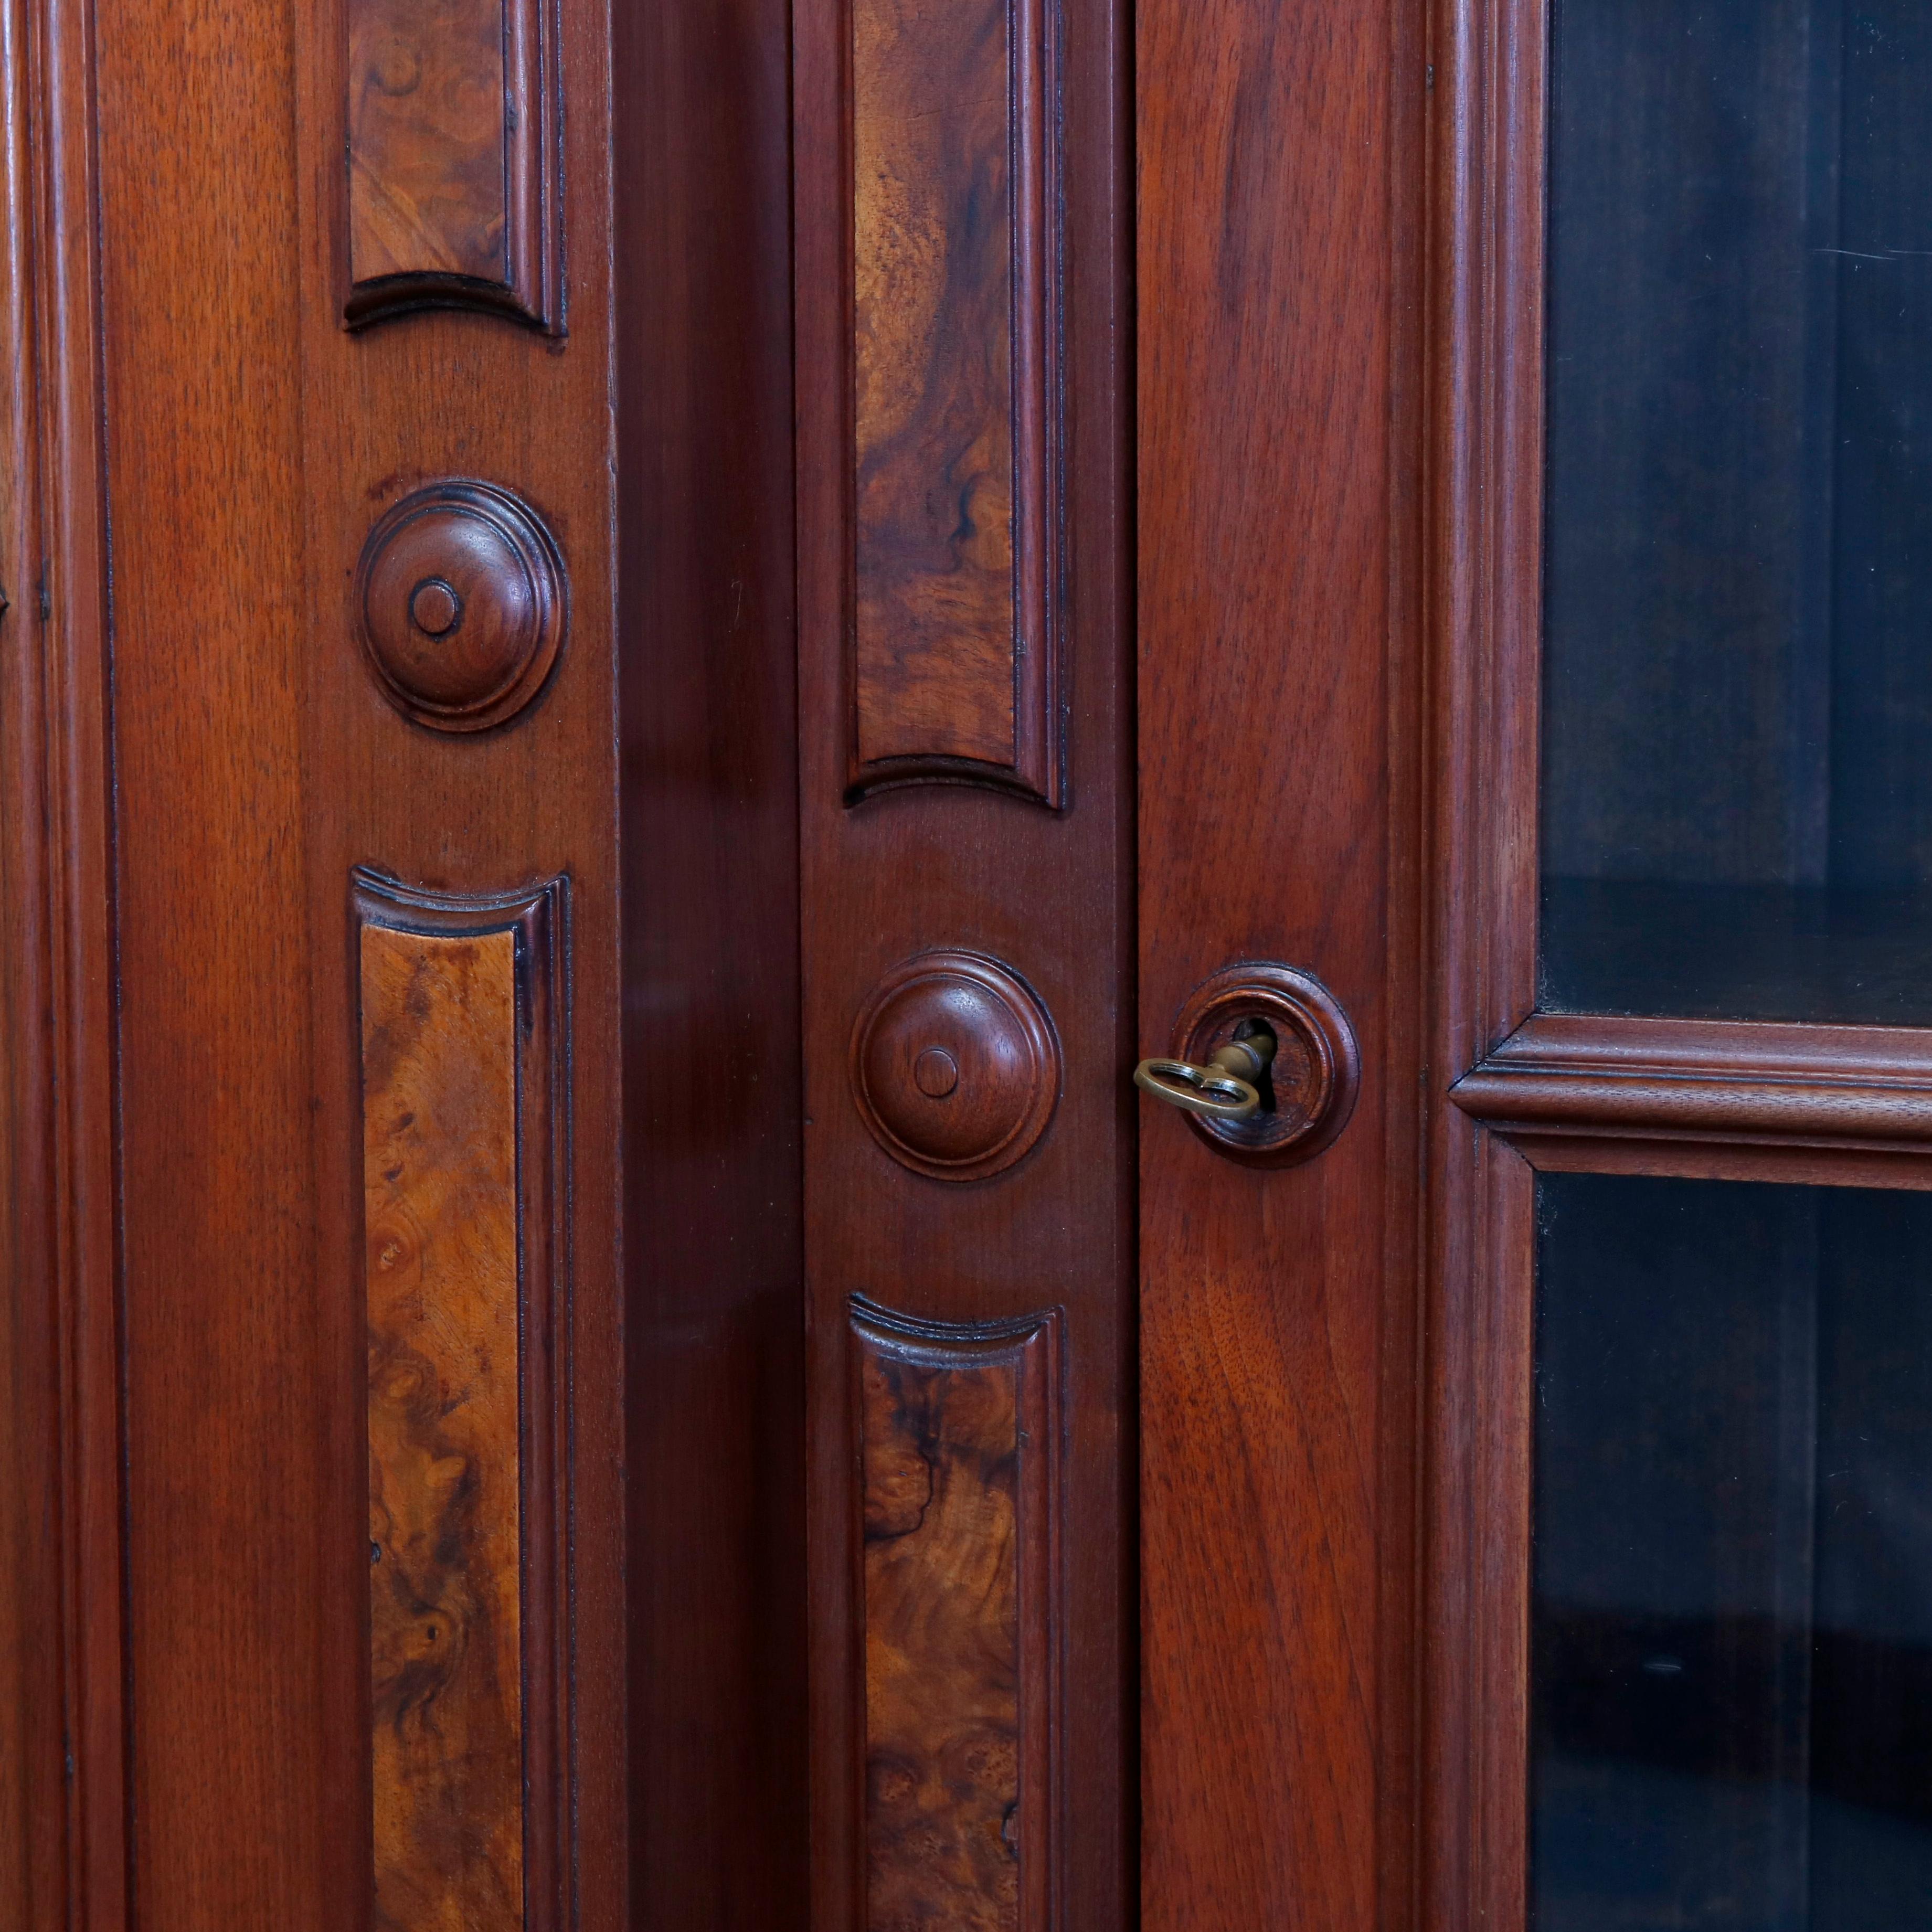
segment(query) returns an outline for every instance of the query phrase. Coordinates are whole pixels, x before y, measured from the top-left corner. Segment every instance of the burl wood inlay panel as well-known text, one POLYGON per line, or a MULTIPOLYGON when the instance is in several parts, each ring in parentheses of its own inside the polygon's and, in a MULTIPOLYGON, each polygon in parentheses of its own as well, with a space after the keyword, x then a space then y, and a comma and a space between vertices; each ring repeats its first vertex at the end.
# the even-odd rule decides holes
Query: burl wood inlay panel
POLYGON ((548 0, 348 0, 349 289, 344 312, 352 324, 424 305, 472 305, 498 310, 553 328, 559 320, 560 250, 556 232, 555 48, 548 0))
POLYGON ((1054 1766, 1051 1641, 1057 1538, 1054 1509, 1059 1323, 1052 1314, 1007 1327, 915 1323, 857 1300, 850 1318, 858 1350, 862 1450, 866 1837, 868 1932, 903 1932, 942 1924, 951 1932, 1047 1932, 1052 1851, 1054 1766))
POLYGON ((855 616, 851 790, 938 778, 985 782, 1058 803, 1063 760, 1055 570, 1058 438, 1049 415, 1051 135, 1047 113, 1046 0, 853 0, 855 616))
POLYGON ((530 995, 548 960, 547 901, 502 908, 477 902, 373 905, 364 886, 359 940, 368 1322, 373 1923, 378 1932, 514 1932, 544 1922, 529 1865, 548 1860, 543 1781, 556 1767, 541 1734, 555 1717, 555 1679, 546 1666, 555 1587, 545 1530, 556 1515, 548 1486, 556 1458, 542 1446, 552 1403, 542 1369, 549 1344, 546 1068, 532 1055, 548 1018, 530 995))

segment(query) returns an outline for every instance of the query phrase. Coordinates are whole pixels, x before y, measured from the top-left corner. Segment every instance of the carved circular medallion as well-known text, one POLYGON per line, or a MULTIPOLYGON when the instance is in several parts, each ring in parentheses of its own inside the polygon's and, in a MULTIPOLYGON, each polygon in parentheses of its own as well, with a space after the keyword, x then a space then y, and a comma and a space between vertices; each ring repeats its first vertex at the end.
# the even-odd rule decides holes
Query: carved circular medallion
POLYGON ((1198 988, 1183 1006, 1174 1029, 1174 1058, 1204 1065, 1217 1050, 1262 1024, 1275 1036, 1275 1053, 1262 1085, 1262 1112, 1244 1120, 1231 1122, 1188 1114, 1190 1128, 1218 1152, 1252 1165, 1282 1167, 1307 1160, 1331 1144, 1347 1124, 1356 1102, 1360 1080, 1359 1052, 1352 1026, 1340 1005, 1314 976, 1285 965, 1252 962, 1223 969, 1198 988))
POLYGON ((540 692, 558 656, 565 627, 564 570, 555 542, 536 512, 511 493, 484 482, 457 479, 420 489, 392 507, 375 525, 364 544, 356 577, 356 609, 362 640, 386 695, 407 716, 430 728, 458 733, 482 730, 516 715, 540 692))
POLYGON ((860 1012, 852 1037, 849 1072, 858 1111, 880 1145, 910 1169, 935 1178, 966 1181, 995 1174, 1019 1161, 1040 1139, 1056 1107, 1061 1082, 1061 1052, 1049 1013, 1030 988, 999 961, 973 952, 941 950, 916 956, 887 973, 860 1012))

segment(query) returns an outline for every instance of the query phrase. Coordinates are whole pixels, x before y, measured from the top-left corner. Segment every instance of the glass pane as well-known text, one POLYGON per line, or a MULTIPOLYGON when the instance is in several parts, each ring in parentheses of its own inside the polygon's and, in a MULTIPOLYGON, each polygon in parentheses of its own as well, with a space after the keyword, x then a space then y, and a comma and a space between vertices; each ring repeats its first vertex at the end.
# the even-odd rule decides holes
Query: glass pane
POLYGON ((1550 1176, 1539 1181, 1532 1729, 1532 1923, 1538 1932, 1899 1932, 1932 1923, 1932 1195, 1591 1176, 1550 1176))
POLYGON ((1545 583, 1543 1004, 1559 1010, 1918 1022, 1932 1020, 1932 14, 1923 0, 1553 0, 1545 583))

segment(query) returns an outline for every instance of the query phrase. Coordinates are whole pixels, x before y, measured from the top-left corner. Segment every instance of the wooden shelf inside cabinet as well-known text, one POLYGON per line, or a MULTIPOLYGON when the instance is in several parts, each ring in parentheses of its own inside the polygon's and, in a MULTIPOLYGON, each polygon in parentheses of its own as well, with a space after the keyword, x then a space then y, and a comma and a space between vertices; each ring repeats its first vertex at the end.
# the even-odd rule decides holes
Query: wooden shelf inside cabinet
POLYGON ((1906 1028, 1536 1014, 1454 1084, 1450 1096, 1463 1113, 1504 1135, 1539 1167, 1785 1176, 1908 1184, 1922 1163, 1932 1186, 1932 1032, 1906 1028))

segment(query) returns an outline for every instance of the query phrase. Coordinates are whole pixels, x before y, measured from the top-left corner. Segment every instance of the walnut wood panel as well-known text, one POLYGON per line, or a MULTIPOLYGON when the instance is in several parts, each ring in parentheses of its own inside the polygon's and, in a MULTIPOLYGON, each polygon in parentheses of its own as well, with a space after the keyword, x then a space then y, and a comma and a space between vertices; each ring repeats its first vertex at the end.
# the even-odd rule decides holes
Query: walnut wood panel
POLYGON ((1061 793, 1057 462, 1049 354, 1054 334, 1049 212, 1058 206, 1050 64, 1053 0, 854 0, 850 9, 854 388, 854 738, 849 782, 856 792, 891 782, 952 778, 1000 784, 1056 805, 1061 793))
MULTIPOLYGON (((1048 1302, 1061 1309, 1065 1404, 1059 1761, 1070 1768, 1055 1856, 1058 1924, 1118 1926, 1132 1921, 1132 1334, 1131 823, 1125 392, 1120 350, 1132 184, 1126 140, 1127 19, 1114 0, 1066 0, 1053 32, 1081 56, 1059 70, 1066 572, 1066 812, 1048 812, 994 764, 958 772, 987 784, 905 785, 848 806, 853 729, 852 314, 854 24, 844 0, 802 0, 793 8, 800 852, 809 1566, 812 1923, 833 1932, 868 1922, 862 1544, 853 1476, 860 1463, 850 1296, 955 1325, 1019 1323, 1048 1302), (1028 1152, 1003 1171, 956 1183, 911 1170, 873 1136, 854 1096, 850 1068, 855 1027, 873 993, 902 963, 939 949, 998 959, 1051 1013, 1064 1071, 1058 1104, 1028 1152)), ((1003 15, 974 6, 964 14, 1006 38, 970 109, 937 68, 930 101, 947 141, 972 140, 928 186, 958 194, 996 123, 1019 135, 1006 104, 1024 78, 1026 10, 1003 15)), ((870 9, 868 34, 902 18, 922 35, 950 33, 935 12, 870 9)), ((961 343, 992 340, 962 293, 961 343)), ((893 85, 925 85, 908 66, 893 85)))
POLYGON ((1879 1143, 1897 1148, 1932 1145, 1932 1037, 1916 1030, 1536 1014, 1455 1083, 1450 1096, 1465 1113, 1495 1126, 1556 1132, 1640 1135, 1663 1140, 1700 1138, 1808 1146, 1879 1143))
POLYGON ((1225 0, 1148 0, 1137 10, 1140 1050, 1162 1051, 1195 988, 1238 961, 1276 960, 1318 977, 1352 1019, 1360 1052, 1360 1100, 1334 1143, 1300 1167, 1250 1170, 1210 1152, 1174 1111, 1145 1102, 1141 1122, 1142 1925, 1154 1932, 1204 1925, 1287 1925, 1324 1932, 1400 1923, 1410 1906, 1412 1352, 1414 1344, 1418 775, 1413 216, 1426 68, 1417 11, 1371 4, 1281 9, 1225 0))
POLYGON ((914 1323, 860 1300, 852 1309, 861 1421, 868 1924, 879 1927, 942 1923, 969 1932, 1045 1932, 1056 1838, 1052 1647, 1055 1641, 1056 1444, 1059 1431, 1058 1317, 1050 1314, 1009 1326, 914 1323))
MULTIPOLYGON (((562 1136, 556 1105, 556 928, 561 886, 505 902, 411 893, 365 874, 358 883, 368 1341, 368 1527, 374 1924, 387 1932, 524 1926, 526 1844, 536 1862, 556 1856, 548 1833, 526 1833, 526 1783, 535 1809, 562 1811, 562 1685, 555 1672, 559 1446, 568 1426, 546 1368, 556 1358, 553 1163, 562 1136)), ((555 1874, 532 1869, 528 1891, 539 1901, 555 1895, 555 1874)))
POLYGON ((346 0, 347 320, 356 324, 424 304, 470 304, 502 311, 550 328, 561 326, 557 46, 551 0, 346 0))

